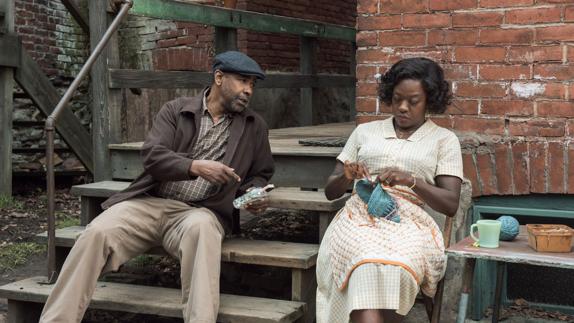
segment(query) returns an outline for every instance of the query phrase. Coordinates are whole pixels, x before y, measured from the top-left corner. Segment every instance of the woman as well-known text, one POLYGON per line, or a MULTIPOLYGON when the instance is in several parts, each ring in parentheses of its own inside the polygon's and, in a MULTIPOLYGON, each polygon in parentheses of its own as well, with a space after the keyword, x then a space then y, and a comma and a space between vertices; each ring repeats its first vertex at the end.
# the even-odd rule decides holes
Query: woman
POLYGON ((391 221, 368 213, 366 204, 358 194, 353 194, 327 229, 320 248, 317 269, 318 286, 317 295, 317 323, 354 322, 401 322, 413 305, 419 289, 428 297, 434 296, 438 281, 443 277, 446 266, 446 259, 440 228, 423 208, 424 204, 448 216, 454 216, 458 207, 462 176, 462 159, 459 141, 451 131, 438 126, 426 117, 427 113, 443 114, 450 102, 451 96, 449 84, 444 79, 444 72, 437 63, 425 58, 411 58, 398 61, 382 78, 379 91, 380 99, 392 108, 392 118, 361 124, 354 130, 337 160, 337 164, 325 187, 327 199, 339 198, 356 180, 368 179, 376 185, 381 185, 396 203, 398 217, 391 221))

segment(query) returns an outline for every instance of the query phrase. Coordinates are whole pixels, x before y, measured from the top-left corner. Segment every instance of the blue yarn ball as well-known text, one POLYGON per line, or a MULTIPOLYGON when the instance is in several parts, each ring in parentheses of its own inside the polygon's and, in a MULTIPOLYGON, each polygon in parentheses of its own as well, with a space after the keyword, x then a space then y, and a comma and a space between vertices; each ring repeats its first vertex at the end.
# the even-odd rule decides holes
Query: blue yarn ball
POLYGON ((500 240, 506 241, 510 241, 516 238, 519 233, 519 224, 518 220, 511 216, 504 215, 496 219, 501 222, 500 240))

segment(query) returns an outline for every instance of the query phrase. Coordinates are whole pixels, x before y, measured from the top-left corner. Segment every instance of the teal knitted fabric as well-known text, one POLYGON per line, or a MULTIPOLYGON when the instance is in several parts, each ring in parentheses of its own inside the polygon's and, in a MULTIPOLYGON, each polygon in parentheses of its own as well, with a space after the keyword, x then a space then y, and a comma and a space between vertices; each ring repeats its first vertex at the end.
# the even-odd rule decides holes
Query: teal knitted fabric
POLYGON ((373 185, 368 181, 363 179, 356 183, 355 190, 359 196, 367 205, 367 210, 370 215, 376 218, 383 218, 398 223, 400 222, 400 218, 397 212, 397 206, 396 202, 392 196, 386 192, 380 184, 373 185))

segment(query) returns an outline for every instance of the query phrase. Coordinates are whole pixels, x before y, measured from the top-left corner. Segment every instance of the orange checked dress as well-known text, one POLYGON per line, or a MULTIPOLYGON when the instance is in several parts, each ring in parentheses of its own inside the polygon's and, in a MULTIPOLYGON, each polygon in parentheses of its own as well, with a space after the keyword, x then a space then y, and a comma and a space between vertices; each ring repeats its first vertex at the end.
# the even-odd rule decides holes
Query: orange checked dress
MULTIPOLYGON (((328 227, 321 243, 317 266, 317 323, 349 322, 350 313, 357 309, 391 309, 402 315, 406 315, 413 305, 419 289, 426 295, 433 296, 446 268, 445 248, 440 229, 433 219, 423 208, 424 204, 408 187, 398 186, 384 189, 396 199, 400 223, 372 217, 368 214, 365 203, 354 193, 328 227)), ((440 127, 428 120, 407 139, 397 139, 391 118, 359 125, 351 135, 341 154, 336 158, 341 161, 363 161, 375 177, 383 168, 396 167, 434 185, 435 176, 444 175, 455 176, 462 179, 462 157, 458 138, 450 131, 440 127)))

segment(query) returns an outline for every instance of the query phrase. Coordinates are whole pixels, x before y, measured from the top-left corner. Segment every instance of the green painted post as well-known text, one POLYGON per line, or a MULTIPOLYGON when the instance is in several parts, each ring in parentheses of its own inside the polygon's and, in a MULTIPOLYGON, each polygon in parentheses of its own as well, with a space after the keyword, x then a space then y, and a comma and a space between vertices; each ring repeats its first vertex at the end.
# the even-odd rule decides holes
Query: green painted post
MULTIPOLYGON (((560 219, 574 219, 574 197, 566 195, 558 196, 533 196, 527 195, 525 196, 487 197, 481 198, 474 202, 472 222, 474 223, 478 220, 484 218, 496 218, 501 215, 507 215, 518 216, 523 218, 534 217, 540 217, 560 219)), ((496 266, 494 261, 477 260, 472 295, 472 320, 480 320, 484 316, 484 312, 487 307, 491 306, 494 300, 494 287, 491 283, 495 281, 496 275, 496 266)), ((559 306, 548 304, 537 304, 537 306, 551 310, 558 309, 564 312, 574 312, 574 307, 559 306)), ((505 287, 503 287, 502 303, 507 302, 506 291, 505 287)))
MULTIPOLYGON (((13 68, 7 67, 4 68, 0 67, 0 195, 12 196, 12 125, 13 103, 13 91, 14 87, 13 68)), ((5 0, 0 3, 0 11, 4 13, 3 18, 0 19, 0 26, 3 31, 10 33, 14 32, 14 0, 5 0)))

